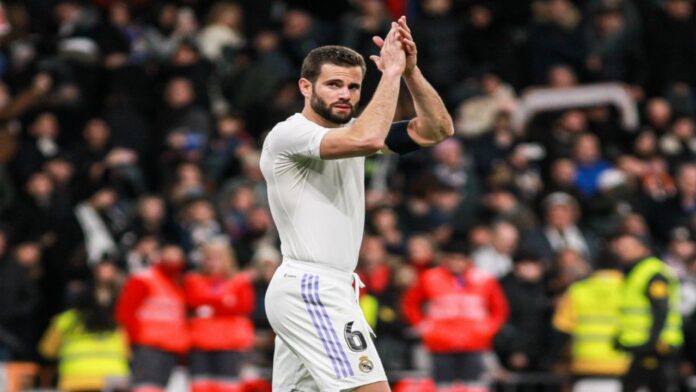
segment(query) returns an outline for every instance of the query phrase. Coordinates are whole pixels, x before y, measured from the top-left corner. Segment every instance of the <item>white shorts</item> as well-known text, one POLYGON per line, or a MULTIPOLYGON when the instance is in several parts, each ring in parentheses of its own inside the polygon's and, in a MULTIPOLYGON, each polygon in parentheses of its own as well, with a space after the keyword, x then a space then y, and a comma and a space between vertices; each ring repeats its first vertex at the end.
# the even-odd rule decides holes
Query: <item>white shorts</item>
POLYGON ((266 293, 265 302, 266 312, 271 325, 276 334, 272 382, 274 392, 309 391, 331 392, 348 391, 360 386, 386 380, 386 376, 352 286, 353 278, 352 274, 311 263, 285 259, 273 277, 266 293))

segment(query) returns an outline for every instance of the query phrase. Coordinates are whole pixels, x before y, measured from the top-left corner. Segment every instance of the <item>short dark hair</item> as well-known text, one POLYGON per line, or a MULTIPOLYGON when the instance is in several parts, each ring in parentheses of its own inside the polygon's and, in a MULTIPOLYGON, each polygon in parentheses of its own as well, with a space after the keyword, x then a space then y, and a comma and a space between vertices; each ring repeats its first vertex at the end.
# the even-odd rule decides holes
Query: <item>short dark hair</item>
POLYGON ((301 70, 301 77, 306 79, 311 82, 315 82, 321 71, 322 64, 331 64, 346 67, 360 67, 364 76, 366 69, 364 58, 357 52, 347 47, 334 45, 317 47, 308 53, 303 62, 301 70))

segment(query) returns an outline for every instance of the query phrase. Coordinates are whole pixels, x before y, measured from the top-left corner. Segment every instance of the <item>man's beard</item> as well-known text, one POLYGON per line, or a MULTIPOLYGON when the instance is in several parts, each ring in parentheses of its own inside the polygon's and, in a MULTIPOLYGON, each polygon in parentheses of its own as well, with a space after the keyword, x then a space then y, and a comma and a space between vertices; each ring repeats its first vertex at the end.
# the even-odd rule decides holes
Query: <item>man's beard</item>
POLYGON ((351 110, 343 114, 337 114, 333 113, 330 105, 328 104, 315 93, 314 92, 310 101, 311 108, 319 115, 323 118, 332 123, 337 124, 344 124, 351 120, 353 116, 354 110, 353 105, 348 102, 339 102, 342 104, 351 105, 351 110))

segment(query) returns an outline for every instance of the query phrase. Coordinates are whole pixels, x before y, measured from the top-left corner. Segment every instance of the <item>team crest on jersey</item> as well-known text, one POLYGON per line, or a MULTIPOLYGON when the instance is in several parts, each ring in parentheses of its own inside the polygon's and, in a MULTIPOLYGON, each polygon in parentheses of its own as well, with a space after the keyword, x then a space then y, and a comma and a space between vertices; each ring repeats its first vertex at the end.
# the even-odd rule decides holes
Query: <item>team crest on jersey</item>
POLYGON ((360 360, 359 364, 359 368, 362 372, 367 373, 371 372, 373 370, 374 366, 372 361, 366 356, 362 356, 358 359, 360 360))

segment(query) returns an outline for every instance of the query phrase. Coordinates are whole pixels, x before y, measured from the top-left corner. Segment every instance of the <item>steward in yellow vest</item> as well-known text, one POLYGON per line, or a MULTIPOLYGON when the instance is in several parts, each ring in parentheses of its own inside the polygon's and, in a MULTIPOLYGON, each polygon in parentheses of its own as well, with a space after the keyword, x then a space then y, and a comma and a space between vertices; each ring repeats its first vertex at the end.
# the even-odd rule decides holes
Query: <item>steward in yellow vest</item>
MULTIPOLYGON (((59 385, 60 391, 91 391, 102 390, 112 381, 125 384, 129 375, 128 356, 128 344, 125 332, 117 327, 112 315, 112 307, 99 305, 95 298, 83 299, 84 302, 75 309, 71 309, 56 316, 42 338, 39 347, 40 353, 46 358, 58 360, 59 385)), ((84 294, 85 298, 90 294, 84 294)))
POLYGON ((621 291, 621 314, 616 341, 617 347, 631 354, 633 358, 630 367, 623 380, 623 392, 636 391, 645 386, 650 391, 679 391, 678 380, 677 355, 683 343, 682 320, 678 310, 679 300, 679 283, 668 265, 651 255, 650 248, 638 237, 627 234, 616 236, 611 242, 611 248, 616 257, 625 266, 625 279, 621 291))
POLYGON ((553 325, 556 330, 570 337, 571 345, 571 372, 574 377, 620 377, 626 372, 631 358, 626 353, 615 348, 614 340, 619 328, 621 296, 621 290, 623 282, 623 274, 619 271, 612 269, 602 269, 596 271, 589 277, 571 285, 564 297, 560 301, 553 319, 553 325))

